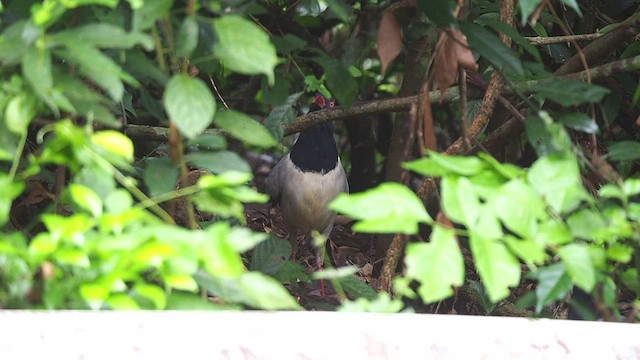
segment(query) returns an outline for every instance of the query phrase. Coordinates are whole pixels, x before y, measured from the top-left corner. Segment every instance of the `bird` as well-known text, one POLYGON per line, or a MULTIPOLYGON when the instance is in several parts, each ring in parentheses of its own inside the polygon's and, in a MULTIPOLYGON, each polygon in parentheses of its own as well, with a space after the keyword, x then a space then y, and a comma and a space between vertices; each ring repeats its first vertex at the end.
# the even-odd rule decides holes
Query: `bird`
MULTIPOLYGON (((349 187, 345 171, 342 165, 333 133, 333 122, 313 126, 301 132, 291 149, 273 168, 266 179, 266 190, 273 203, 279 206, 292 248, 292 254, 295 259, 298 235, 308 235, 314 230, 322 234, 324 238, 328 239, 333 227, 336 216, 335 212, 328 209, 328 203, 341 193, 349 193, 349 187)), ((326 110, 335 107, 336 101, 332 98, 328 99, 320 94, 316 94, 308 112, 326 110)), ((323 263, 322 258, 318 252, 317 267, 322 268, 323 263)), ((321 289, 324 296, 324 286, 322 282, 321 289)))

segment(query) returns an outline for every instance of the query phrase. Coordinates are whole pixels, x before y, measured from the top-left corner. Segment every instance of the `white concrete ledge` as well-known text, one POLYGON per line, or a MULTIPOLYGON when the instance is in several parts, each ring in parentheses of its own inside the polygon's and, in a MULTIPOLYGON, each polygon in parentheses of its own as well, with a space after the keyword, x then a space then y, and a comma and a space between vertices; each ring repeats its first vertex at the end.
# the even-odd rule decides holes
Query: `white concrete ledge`
POLYGON ((90 312, 69 311, 55 312, 0 311, 0 359, 256 359, 530 359, 640 359, 640 325, 610 323, 465 316, 315 312, 90 312))

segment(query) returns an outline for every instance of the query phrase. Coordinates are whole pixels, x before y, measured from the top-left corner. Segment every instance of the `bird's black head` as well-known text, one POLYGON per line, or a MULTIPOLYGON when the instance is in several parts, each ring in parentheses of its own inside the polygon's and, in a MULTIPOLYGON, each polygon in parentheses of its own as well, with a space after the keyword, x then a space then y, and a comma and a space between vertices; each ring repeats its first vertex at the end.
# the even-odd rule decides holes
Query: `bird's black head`
MULTIPOLYGON (((301 170, 307 172, 327 173, 335 168, 338 162, 338 153, 335 141, 333 137, 333 122, 316 125, 303 131, 291 150, 290 157, 295 166, 301 170)), ((319 93, 314 98, 309 111, 310 112, 334 108, 337 102, 332 98, 328 99, 319 93)))

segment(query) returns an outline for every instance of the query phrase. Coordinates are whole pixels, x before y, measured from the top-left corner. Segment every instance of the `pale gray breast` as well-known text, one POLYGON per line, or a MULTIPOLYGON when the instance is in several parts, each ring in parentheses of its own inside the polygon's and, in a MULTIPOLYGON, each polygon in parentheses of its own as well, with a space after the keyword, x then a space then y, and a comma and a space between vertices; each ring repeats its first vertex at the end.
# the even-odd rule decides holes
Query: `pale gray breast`
POLYGON ((267 191, 274 202, 279 202, 284 220, 288 227, 293 227, 304 233, 316 230, 328 237, 335 219, 335 213, 327 209, 327 204, 341 192, 348 192, 348 184, 345 172, 340 162, 336 168, 323 175, 311 172, 303 172, 296 168, 287 155, 274 167, 267 180, 267 191))

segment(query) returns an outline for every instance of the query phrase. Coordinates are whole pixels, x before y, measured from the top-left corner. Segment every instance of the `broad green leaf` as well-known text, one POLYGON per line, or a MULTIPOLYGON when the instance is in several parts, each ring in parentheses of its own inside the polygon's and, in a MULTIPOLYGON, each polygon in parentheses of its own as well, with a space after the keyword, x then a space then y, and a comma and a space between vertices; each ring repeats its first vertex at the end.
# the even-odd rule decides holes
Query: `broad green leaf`
POLYGON ((35 115, 36 113, 36 104, 34 96, 26 93, 21 93, 10 100, 5 110, 5 120, 7 129, 16 134, 22 135, 26 133, 29 124, 35 115))
POLYGON ((566 222, 570 229, 574 237, 583 239, 594 240, 599 240, 599 232, 605 229, 606 225, 601 213, 590 209, 581 209, 574 213, 568 218, 566 222))
POLYGON ((234 311, 242 310, 241 306, 229 304, 220 304, 209 301, 198 294, 192 294, 176 291, 172 291, 167 300, 166 309, 171 310, 236 310, 234 311))
POLYGON ((529 238, 519 239, 510 235, 506 235, 505 241, 510 250, 527 264, 531 264, 542 265, 549 257, 545 250, 544 245, 529 238))
POLYGON ((162 310, 166 308, 167 296, 165 292, 158 286, 150 284, 142 283, 137 283, 133 288, 133 290, 136 294, 149 300, 153 303, 156 310, 162 310))
POLYGON ((612 143, 609 147, 609 151, 607 157, 614 161, 629 161, 633 160, 640 159, 640 142, 632 141, 621 141, 612 143))
POLYGON ((430 243, 410 243, 407 248, 405 262, 407 269, 406 276, 419 281, 420 285, 418 292, 424 302, 429 303, 445 299, 453 294, 453 287, 460 287, 464 281, 464 260, 453 230, 436 224, 433 230, 430 243))
POLYGON ((293 94, 288 97, 284 104, 274 107, 265 120, 264 125, 277 140, 281 139, 284 135, 283 124, 288 124, 293 122, 296 116, 296 111, 294 107, 295 104, 303 92, 293 94))
POLYGON ((565 4, 574 10, 578 15, 578 16, 582 17, 582 14, 579 6, 576 0, 561 0, 561 2, 565 4))
POLYGON ((258 244, 252 255, 249 269, 252 271, 258 271, 270 275, 275 274, 281 267, 284 261, 286 261, 291 255, 291 245, 288 241, 271 236, 266 240, 258 244))
POLYGON ((238 139, 249 144, 265 148, 271 147, 277 144, 277 142, 266 128, 255 120, 247 115, 233 110, 219 111, 214 118, 214 123, 219 127, 238 139))
POLYGON ((542 0, 517 0, 520 6, 521 20, 521 24, 523 27, 526 23, 529 17, 537 8, 540 4, 541 4, 542 0))
POLYGON ((76 42, 81 42, 96 48, 111 48, 126 49, 134 47, 136 45, 141 45, 145 50, 149 51, 153 49, 154 43, 153 38, 146 34, 139 32, 126 32, 122 27, 107 23, 91 23, 59 32, 52 35, 50 41, 68 46, 72 45, 76 42))
POLYGON ((550 81, 541 81, 531 86, 530 90, 538 94, 551 101, 563 106, 573 106, 585 103, 593 103, 600 102, 604 96, 608 94, 610 90, 601 86, 578 81, 554 79, 550 81))
POLYGON ((208 87, 199 79, 190 77, 186 75, 176 74, 171 79, 167 85, 163 98, 163 102, 172 122, 174 122, 181 133, 188 138, 193 138, 201 133, 210 125, 216 110, 216 103, 208 87))
POLYGON ((157 196, 166 193, 175 189, 179 175, 179 171, 169 158, 147 158, 144 174, 144 181, 152 196, 157 196))
POLYGON ((70 184, 68 188, 72 199, 78 206, 84 210, 89 212, 93 217, 99 217, 102 213, 102 202, 99 196, 93 191, 89 188, 80 184, 74 183, 70 184))
POLYGON ((376 295, 374 291, 374 295, 373 299, 368 299, 360 296, 356 297, 356 300, 342 302, 338 310, 347 312, 351 311, 356 312, 391 313, 396 313, 401 311, 404 307, 403 302, 399 299, 392 299, 388 293, 384 292, 376 295))
POLYGON ((168 15, 174 0, 147 0, 143 2, 143 6, 136 9, 133 14, 133 31, 143 31, 152 27, 156 21, 167 16, 168 15))
POLYGON ((594 266, 588 247, 582 244, 577 244, 575 243, 566 245, 559 249, 558 250, 558 254, 563 262, 571 279, 575 284, 586 292, 590 292, 596 284, 596 274, 594 266))
POLYGON ((282 36, 272 35, 271 40, 275 46, 278 51, 284 53, 301 50, 305 48, 307 44, 306 41, 294 35, 290 34, 285 34, 282 36))
POLYGON ((58 262, 62 264, 70 265, 86 269, 89 268, 90 264, 89 258, 85 252, 79 249, 71 248, 60 248, 53 254, 53 258, 58 262))
POLYGON ((351 75, 349 71, 339 60, 331 59, 323 59, 319 61, 325 72, 326 78, 326 84, 329 89, 340 105, 347 108, 357 99, 358 91, 358 83, 351 75))
POLYGON ((377 294, 375 290, 368 284, 359 279, 354 276, 349 276, 347 277, 343 277, 338 280, 344 291, 352 297, 360 299, 372 299, 376 298, 377 294))
POLYGON ((541 111, 537 114, 528 115, 525 121, 525 126, 528 139, 530 143, 536 150, 536 152, 540 157, 554 154, 571 153, 573 144, 564 126, 558 123, 555 123, 546 111, 541 111))
POLYGON ((110 309, 115 310, 140 310, 140 306, 130 295, 119 293, 115 293, 117 294, 112 294, 106 299, 105 303, 110 309))
POLYGON ((190 57, 192 53, 196 48, 198 44, 199 28, 197 20, 194 16, 187 16, 183 21, 178 31, 176 42, 176 55, 179 57, 190 57))
POLYGON ((536 288, 536 313, 540 313, 545 306, 556 300, 563 299, 572 288, 571 280, 566 272, 565 267, 562 263, 557 263, 538 269, 534 274, 538 282, 536 288))
POLYGON ((518 285, 521 273, 520 264, 503 243, 495 240, 484 238, 483 234, 474 233, 472 232, 470 238, 470 246, 474 261, 482 282, 486 289, 491 301, 496 302, 503 299, 509 295, 509 287, 518 285))
POLYGON ((551 246, 566 244, 572 241, 573 237, 571 232, 563 222, 557 220, 550 219, 540 224, 534 238, 535 242, 540 244, 547 245, 553 245, 551 246))
POLYGON ((0 35, 0 65, 10 65, 18 63, 23 56, 24 53, 29 49, 31 44, 36 39, 32 39, 23 37, 24 30, 30 27, 35 26, 25 21, 18 21, 5 28, 5 29, 0 35))
POLYGON ((117 127, 122 126, 120 122, 116 120, 112 110, 110 110, 105 106, 112 101, 107 99, 95 90, 88 87, 80 78, 71 76, 62 72, 54 72, 54 82, 56 85, 52 92, 52 96, 57 106, 73 114, 78 114, 83 116, 88 119, 94 119, 110 127, 117 127), (58 90, 71 102, 69 109, 66 105, 58 101, 56 94, 58 90))
POLYGON ((442 208, 447 217, 453 221, 464 225, 468 228, 472 229, 476 226, 476 222, 482 212, 482 205, 478 196, 471 182, 466 178, 447 177, 442 179, 441 184, 441 200, 442 208))
POLYGON ((83 244, 84 242, 85 233, 94 226, 95 221, 83 213, 79 213, 66 217, 51 213, 46 213, 41 216, 43 222, 55 241, 61 239, 67 242, 72 242, 78 244, 83 244))
POLYGON ((504 34, 513 40, 517 44, 519 45, 537 61, 542 62, 540 55, 537 49, 526 39, 512 27, 499 20, 487 19, 482 19, 480 18, 475 21, 481 25, 488 25, 496 31, 504 34))
POLYGON ((278 62, 275 48, 264 31, 254 23, 236 15, 224 15, 213 21, 213 27, 218 40, 213 47, 214 55, 222 62, 224 66, 234 71, 244 74, 252 75, 259 74, 265 74, 272 86, 275 81, 274 69, 278 62))
POLYGON ((537 230, 537 220, 546 216, 545 205, 537 194, 521 179, 515 179, 502 186, 495 197, 489 201, 492 210, 500 219, 507 228, 523 238, 533 237, 537 230))
POLYGON ((100 309, 105 300, 107 299, 111 291, 111 285, 102 281, 98 281, 91 283, 86 283, 81 285, 79 291, 81 296, 87 303, 92 310, 96 310, 100 309))
POLYGON ((235 171, 245 173, 250 173, 251 169, 247 162, 236 153, 229 151, 224 151, 212 152, 200 151, 200 152, 188 154, 186 158, 187 161, 196 167, 210 171, 217 174, 223 173, 229 171, 235 171))
POLYGON ((130 138, 120 132, 112 130, 105 130, 94 133, 91 137, 92 142, 108 152, 121 158, 129 162, 133 161, 134 157, 134 148, 133 143, 130 138))
POLYGON ((598 132, 598 126, 596 122, 589 116, 587 114, 574 112, 575 113, 562 113, 554 114, 554 118, 562 123, 566 126, 575 130, 581 131, 586 133, 593 134, 598 132))
POLYGON ((353 275, 357 273, 359 269, 355 266, 352 265, 348 266, 344 266, 336 268, 323 269, 313 272, 311 278, 315 280, 324 279, 336 279, 345 278, 353 275))
POLYGON ((128 75, 111 59, 95 48, 84 43, 69 43, 65 49, 57 51, 63 58, 78 65, 80 73, 88 77, 107 92, 113 101, 119 102, 122 98, 124 91, 124 87, 120 78, 125 78, 129 79, 128 75))
POLYGON ((528 183, 545 201, 555 213, 563 213, 574 209, 582 200, 586 199, 586 193, 582 185, 580 174, 576 159, 571 156, 547 156, 539 159, 533 164, 528 173, 528 183))
POLYGON ((345 0, 325 0, 328 10, 332 11, 342 22, 347 23, 349 22, 350 14, 353 11, 351 5, 345 4, 345 0))
POLYGON ((453 12, 454 5, 452 1, 448 0, 418 0, 418 7, 427 17, 432 22, 441 28, 450 28, 456 21, 453 12))
POLYGON ((225 137, 221 135, 217 134, 204 133, 192 139, 188 143, 188 145, 209 150, 221 150, 227 148, 227 142, 225 137))
POLYGON ((629 197, 634 196, 640 193, 640 179, 629 178, 629 179, 624 180, 622 188, 624 195, 629 197))
POLYGON ((503 71, 509 71, 521 76, 524 75, 524 70, 520 61, 514 52, 503 43, 500 40, 495 34, 476 24, 470 23, 460 23, 460 29, 467 38, 472 49, 478 52, 497 68, 503 71))
POLYGON ((478 174, 481 171, 486 168, 485 163, 476 157, 454 156, 449 156, 440 154, 434 151, 429 151, 428 154, 430 159, 432 159, 439 165, 448 170, 453 174, 458 175, 469 176, 478 174))
POLYGON ((252 249, 262 242, 268 239, 269 235, 265 233, 261 232, 252 231, 246 227, 233 227, 229 235, 229 241, 236 251, 240 253, 244 253, 252 249))
POLYGON ((207 241, 201 242, 199 245, 198 253, 204 263, 204 266, 208 273, 214 276, 237 276, 243 273, 245 269, 242 259, 239 254, 229 242, 229 224, 224 222, 218 222, 208 228, 206 232, 210 237, 207 241))
POLYGON ((249 272, 241 275, 238 279, 239 285, 251 300, 250 306, 266 310, 299 310, 301 308, 285 287, 273 278, 257 272, 249 272))
POLYGON ((423 204, 409 188, 396 183, 384 183, 375 188, 358 194, 341 194, 329 204, 329 208, 347 215, 359 220, 354 226, 354 230, 364 232, 397 233, 414 234, 418 232, 418 223, 429 223, 433 221, 425 209, 423 204))
POLYGON ((35 47, 30 47, 22 58, 22 73, 24 77, 29 83, 40 99, 46 102, 48 106, 52 108, 55 113, 57 108, 53 100, 52 95, 53 81, 51 55, 48 49, 42 49, 35 47))

